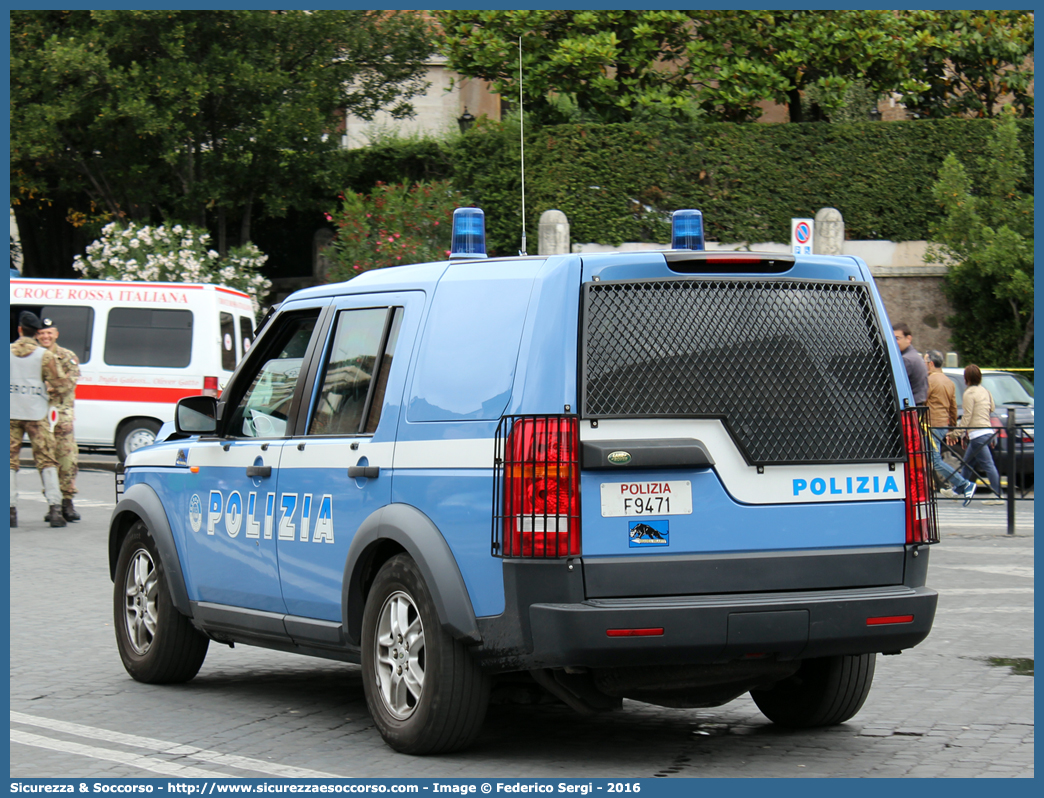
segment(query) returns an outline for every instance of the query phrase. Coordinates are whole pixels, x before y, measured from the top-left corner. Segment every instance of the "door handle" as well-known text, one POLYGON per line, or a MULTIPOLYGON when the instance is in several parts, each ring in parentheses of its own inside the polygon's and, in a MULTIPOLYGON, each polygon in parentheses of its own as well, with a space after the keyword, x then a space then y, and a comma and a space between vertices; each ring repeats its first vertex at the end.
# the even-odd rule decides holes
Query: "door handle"
POLYGON ((246 469, 246 476, 253 478, 267 478, 271 476, 272 470, 272 466, 248 466, 246 469))
POLYGON ((373 479, 379 477, 380 467, 378 466, 352 466, 348 468, 348 478, 360 478, 373 479))

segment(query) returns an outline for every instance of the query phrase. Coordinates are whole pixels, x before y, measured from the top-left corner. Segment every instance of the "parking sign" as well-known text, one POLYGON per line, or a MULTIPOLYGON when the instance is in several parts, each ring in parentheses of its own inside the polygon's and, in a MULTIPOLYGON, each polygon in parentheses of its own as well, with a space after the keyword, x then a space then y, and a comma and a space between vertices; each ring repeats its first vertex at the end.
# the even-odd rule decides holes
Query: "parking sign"
POLYGON ((814 223, 814 219, 807 219, 795 218, 791 220, 792 224, 791 233, 791 246, 793 254, 797 255, 804 254, 812 254, 813 249, 814 223))

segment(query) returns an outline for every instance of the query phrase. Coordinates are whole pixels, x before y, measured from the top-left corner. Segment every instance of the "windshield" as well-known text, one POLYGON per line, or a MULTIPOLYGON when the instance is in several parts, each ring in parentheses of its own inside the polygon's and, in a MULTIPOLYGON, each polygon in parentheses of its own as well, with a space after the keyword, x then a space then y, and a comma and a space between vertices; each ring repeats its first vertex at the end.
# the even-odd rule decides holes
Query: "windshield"
POLYGON ((989 390, 997 405, 1024 405, 1033 406, 1034 402, 1032 383, 1018 375, 1007 373, 984 373, 983 378, 983 385, 989 390))

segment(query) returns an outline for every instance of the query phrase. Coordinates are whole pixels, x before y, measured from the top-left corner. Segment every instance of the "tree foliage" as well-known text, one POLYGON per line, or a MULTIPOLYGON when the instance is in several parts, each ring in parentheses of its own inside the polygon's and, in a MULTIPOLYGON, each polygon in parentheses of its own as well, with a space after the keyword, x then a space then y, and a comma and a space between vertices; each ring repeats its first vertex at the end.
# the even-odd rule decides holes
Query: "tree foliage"
POLYGON ((888 10, 841 10, 819 11, 785 10, 751 11, 722 10, 693 12, 697 35, 690 47, 694 65, 704 74, 717 74, 717 83, 700 90, 700 105, 714 116, 735 122, 756 117, 760 112, 755 104, 762 99, 788 106, 791 122, 806 121, 800 94, 814 88, 822 115, 827 118, 846 103, 846 95, 858 81, 876 95, 900 90, 913 95, 924 86, 916 79, 917 55, 940 42, 921 25, 921 12, 899 12, 888 10))
POLYGON ((874 99, 890 92, 932 108, 934 116, 955 115, 992 107, 1000 95, 1010 94, 1027 108, 1031 103, 1025 90, 1033 74, 1022 67, 1026 55, 1032 52, 1032 16, 1015 12, 967 12, 867 10, 724 10, 688 11, 443 11, 438 16, 444 30, 440 45, 452 68, 465 75, 488 80, 512 102, 519 96, 519 38, 522 45, 522 96, 526 107, 542 122, 620 122, 667 115, 682 119, 694 104, 708 120, 742 122, 758 118, 766 101, 788 106, 791 122, 833 119, 849 101, 854 87, 864 87, 874 99), (808 116, 801 102, 803 93, 815 95, 816 105, 808 116), (562 114, 563 106, 579 108, 579 114, 562 114))
POLYGON ((329 154, 338 147, 337 114, 347 111, 367 119, 382 108, 399 117, 412 113, 408 98, 423 90, 423 61, 431 52, 431 38, 423 19, 412 13, 360 11, 12 11, 11 16, 11 134, 12 204, 46 203, 57 194, 83 198, 67 215, 72 223, 98 226, 107 221, 181 220, 218 229, 219 249, 226 251, 226 222, 238 219, 240 244, 250 239, 251 209, 257 205, 270 218, 313 202, 316 193, 331 195, 339 185, 328 168, 329 154))
POLYGON ((258 272, 268 258, 252 244, 234 248, 224 258, 212 249, 209 233, 198 228, 180 226, 140 227, 132 222, 122 227, 113 221, 103 228, 101 237, 86 247, 86 256, 74 257, 74 269, 88 278, 118 281, 154 281, 219 284, 239 289, 250 295, 257 312, 272 283, 258 272))
POLYGON ((688 103, 694 77, 686 67, 686 48, 692 36, 689 12, 676 11, 588 10, 538 10, 504 11, 460 10, 436 13, 444 31, 440 46, 451 68, 464 75, 493 81, 493 89, 514 103, 519 97, 519 40, 521 36, 522 97, 526 110, 548 123, 565 121, 555 107, 555 95, 572 99, 585 121, 628 121, 653 106, 678 110, 688 103))
POLYGON ((1028 12, 989 10, 984 11, 950 10, 924 13, 923 20, 926 29, 944 45, 928 49, 922 57, 921 79, 926 85, 925 89, 901 99, 909 110, 928 118, 963 116, 996 118, 1004 107, 1012 107, 1020 117, 1033 117, 1033 98, 1030 92, 1034 76, 1031 58, 1034 52, 1034 17, 1028 12))
POLYGON ((336 226, 335 238, 325 254, 332 263, 327 278, 332 281, 346 280, 371 269, 408 264, 444 260, 449 254, 453 211, 464 203, 458 193, 448 180, 431 183, 420 182, 412 185, 379 183, 369 194, 346 190, 340 197, 340 205, 327 214, 327 219, 336 226))
POLYGON ((951 265, 944 288, 957 314, 946 322, 952 327, 954 343, 967 360, 986 364, 1033 365, 1034 296, 1033 273, 1034 255, 1034 233, 1033 197, 1019 190, 1026 175, 1025 157, 1018 143, 1014 112, 1004 116, 978 165, 983 178, 974 182, 955 153, 948 154, 932 192, 945 214, 933 237, 934 245, 928 256, 951 265))

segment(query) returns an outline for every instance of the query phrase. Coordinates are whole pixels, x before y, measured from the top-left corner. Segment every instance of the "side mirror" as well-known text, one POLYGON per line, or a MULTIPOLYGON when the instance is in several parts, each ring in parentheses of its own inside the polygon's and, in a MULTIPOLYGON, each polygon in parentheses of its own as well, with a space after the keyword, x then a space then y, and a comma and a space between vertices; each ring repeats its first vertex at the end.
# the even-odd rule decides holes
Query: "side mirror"
POLYGON ((199 395, 182 398, 177 404, 175 415, 175 428, 178 433, 189 435, 212 433, 216 432, 217 426, 217 397, 199 395))

